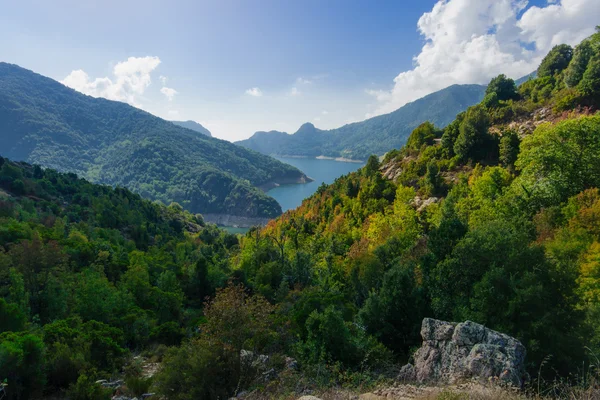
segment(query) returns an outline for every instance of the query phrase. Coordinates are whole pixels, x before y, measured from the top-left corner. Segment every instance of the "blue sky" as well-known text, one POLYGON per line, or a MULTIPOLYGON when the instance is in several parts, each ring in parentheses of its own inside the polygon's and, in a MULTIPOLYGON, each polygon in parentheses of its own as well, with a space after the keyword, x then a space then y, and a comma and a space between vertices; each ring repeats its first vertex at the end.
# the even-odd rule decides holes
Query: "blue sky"
POLYGON ((497 0, 339 1, 312 0, 294 1, 272 0, 250 1, 130 1, 21 0, 4 2, 0 16, 0 60, 17 64, 65 83, 83 92, 129 102, 166 119, 192 119, 204 124, 218 137, 236 141, 249 136, 255 131, 276 129, 292 132, 307 120, 322 128, 331 128, 393 110, 407 102, 454 83, 486 83, 498 70, 516 76, 534 69, 542 53, 558 42, 576 42, 592 32, 595 22, 600 20, 596 0, 531 1, 497 0))

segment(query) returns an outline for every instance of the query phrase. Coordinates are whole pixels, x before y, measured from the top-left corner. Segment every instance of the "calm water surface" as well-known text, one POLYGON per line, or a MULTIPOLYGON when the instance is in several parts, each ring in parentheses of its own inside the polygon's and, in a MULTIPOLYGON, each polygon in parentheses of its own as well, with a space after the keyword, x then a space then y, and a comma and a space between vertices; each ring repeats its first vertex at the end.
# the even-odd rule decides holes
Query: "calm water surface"
POLYGON ((304 172, 308 176, 315 180, 306 184, 301 184, 283 185, 268 191, 268 194, 277 200, 282 207, 283 211, 296 208, 301 205, 302 200, 312 195, 322 183, 328 184, 333 183, 335 179, 361 168, 365 164, 350 162, 341 162, 333 160, 326 160, 310 158, 289 158, 275 157, 276 159, 294 166, 304 172))

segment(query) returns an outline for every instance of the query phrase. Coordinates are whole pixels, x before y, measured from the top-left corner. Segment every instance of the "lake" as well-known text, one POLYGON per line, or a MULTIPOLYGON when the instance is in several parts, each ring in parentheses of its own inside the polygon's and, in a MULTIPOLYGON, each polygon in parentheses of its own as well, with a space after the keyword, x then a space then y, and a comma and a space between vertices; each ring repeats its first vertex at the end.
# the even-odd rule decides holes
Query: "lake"
POLYGON ((284 185, 271 189, 267 193, 278 201, 284 212, 290 209, 294 209, 301 205, 302 200, 312 195, 322 183, 331 184, 335 179, 339 177, 355 171, 363 166, 365 163, 345 162, 325 159, 305 158, 294 158, 274 157, 278 160, 296 167, 302 171, 315 181, 305 184, 296 184, 284 185))

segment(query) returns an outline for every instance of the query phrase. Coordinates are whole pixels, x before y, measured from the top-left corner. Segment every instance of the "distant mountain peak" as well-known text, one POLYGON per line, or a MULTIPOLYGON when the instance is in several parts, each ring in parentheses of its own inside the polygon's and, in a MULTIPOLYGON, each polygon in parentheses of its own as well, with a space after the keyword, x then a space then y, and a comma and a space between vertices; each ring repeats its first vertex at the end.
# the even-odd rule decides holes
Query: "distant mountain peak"
POLYGON ((336 129, 324 130, 318 129, 311 123, 305 123, 292 135, 266 136, 258 133, 248 139, 236 143, 242 146, 267 154, 304 156, 308 157, 327 156, 366 160, 372 154, 384 154, 388 151, 402 147, 413 129, 425 121, 430 121, 440 128, 453 121, 457 114, 478 103, 484 98, 485 86, 479 85, 453 85, 416 100, 388 114, 381 115, 359 122, 350 123, 336 129))
POLYGON ((195 121, 191 120, 186 120, 188 121, 170 121, 176 125, 195 131, 207 136, 212 137, 212 136, 211 132, 199 123, 195 121))
POLYGON ((301 130, 305 130, 309 129, 314 130, 316 129, 314 125, 312 123, 308 122, 306 122, 299 128, 299 132, 301 130))
POLYGON ((308 122, 301 125, 301 126, 295 134, 296 135, 312 134, 320 131, 317 129, 312 123, 308 122))

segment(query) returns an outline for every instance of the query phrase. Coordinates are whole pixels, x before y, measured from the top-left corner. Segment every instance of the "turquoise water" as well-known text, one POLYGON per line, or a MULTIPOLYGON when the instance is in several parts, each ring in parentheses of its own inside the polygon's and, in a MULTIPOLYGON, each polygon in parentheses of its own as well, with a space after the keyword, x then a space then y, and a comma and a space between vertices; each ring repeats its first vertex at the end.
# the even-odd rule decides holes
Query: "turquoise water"
POLYGON ((226 226, 222 226, 219 228, 221 228, 232 234, 244 234, 249 231, 250 228, 232 227, 226 226))
POLYGON ((268 194, 277 200, 280 204, 284 212, 290 209, 294 209, 301 205, 302 200, 312 195, 322 183, 328 184, 333 183, 335 179, 361 168, 365 164, 350 162, 341 162, 333 160, 326 160, 310 158, 289 158, 275 157, 276 159, 294 166, 304 172, 308 176, 315 180, 306 184, 301 184, 283 185, 275 188, 268 191, 268 194))

